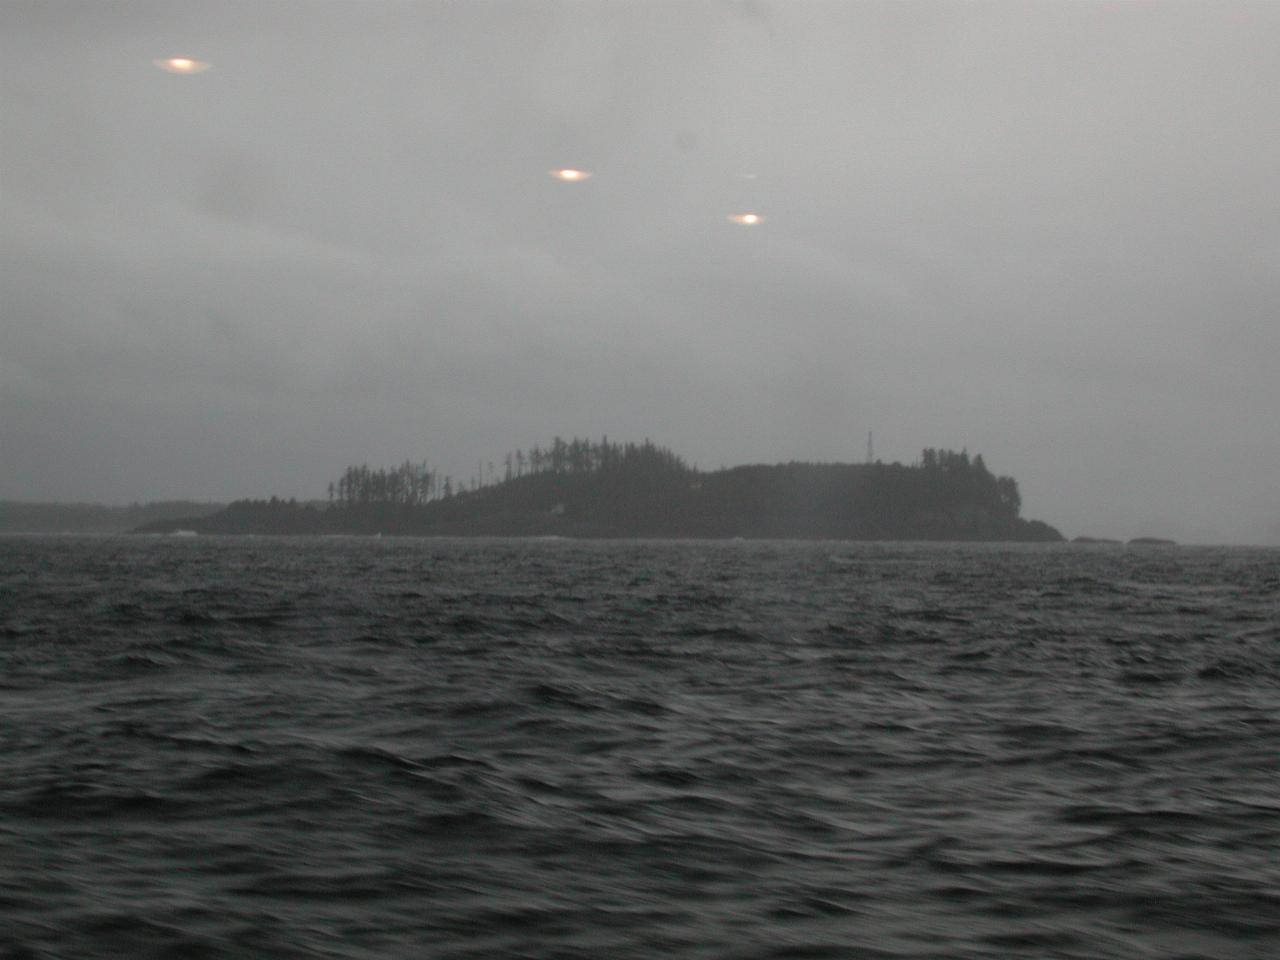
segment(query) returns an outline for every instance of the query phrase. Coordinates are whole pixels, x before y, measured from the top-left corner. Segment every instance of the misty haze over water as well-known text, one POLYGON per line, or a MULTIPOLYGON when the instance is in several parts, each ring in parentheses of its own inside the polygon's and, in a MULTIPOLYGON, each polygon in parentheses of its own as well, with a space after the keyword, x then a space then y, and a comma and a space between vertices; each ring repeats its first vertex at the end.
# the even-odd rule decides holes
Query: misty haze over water
POLYGON ((750 462, 861 460, 866 432, 875 430, 878 457, 910 463, 923 446, 980 451, 1021 482, 1028 512, 1077 535, 1167 535, 1185 542, 1280 541, 1273 477, 1280 471, 1277 299, 1277 58, 1280 7, 1271 3, 192 3, 7 3, 0 7, 0 286, 0 499, 127 502, 161 499, 316 498, 342 464, 426 459, 454 475, 549 434, 654 438, 706 468, 750 462))

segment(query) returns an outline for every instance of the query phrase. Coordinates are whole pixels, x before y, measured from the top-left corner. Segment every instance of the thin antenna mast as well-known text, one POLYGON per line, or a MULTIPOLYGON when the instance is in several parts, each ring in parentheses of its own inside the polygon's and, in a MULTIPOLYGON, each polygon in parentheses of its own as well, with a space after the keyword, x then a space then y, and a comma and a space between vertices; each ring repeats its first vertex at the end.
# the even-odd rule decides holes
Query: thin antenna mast
POLYGON ((873 437, 872 430, 868 432, 867 442, 866 461, 868 464, 873 463, 874 459, 873 454, 873 437))

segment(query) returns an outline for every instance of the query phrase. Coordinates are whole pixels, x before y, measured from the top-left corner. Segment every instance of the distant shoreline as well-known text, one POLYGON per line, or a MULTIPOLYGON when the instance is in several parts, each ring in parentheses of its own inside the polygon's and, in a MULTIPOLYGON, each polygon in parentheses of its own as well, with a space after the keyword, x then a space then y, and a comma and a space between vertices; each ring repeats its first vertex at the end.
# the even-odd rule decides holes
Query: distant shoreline
POLYGON ((371 540, 395 539, 505 541, 509 540, 585 542, 611 540, 645 542, 743 542, 756 543, 779 542, 893 544, 1051 543, 1064 546, 1113 548, 1145 547, 1210 548, 1226 547, 1243 549, 1278 550, 1280 545, 1267 543, 1183 542, 1170 539, 1140 537, 1128 539, 1084 537, 1054 539, 978 539, 894 538, 874 539, 825 536, 703 536, 674 534, 666 535, 589 535, 470 533, 383 533, 318 532, 308 533, 232 532, 155 529, 80 530, 58 529, 0 529, 0 540, 33 537, 66 538, 144 538, 163 539, 226 538, 243 537, 371 540))
POLYGON ((128 533, 149 523, 207 517, 226 509, 226 503, 190 501, 164 501, 126 506, 111 506, 99 504, 32 502, 0 500, 0 534, 102 534, 107 535, 128 533))
POLYGON ((504 479, 462 488, 411 462, 389 470, 351 467, 331 489, 332 501, 321 505, 279 500, 241 500, 209 515, 161 518, 138 526, 134 532, 165 534, 186 530, 205 535, 251 534, 484 537, 561 537, 577 539, 691 538, 696 539, 1006 542, 1062 542, 1066 538, 1048 523, 1019 517, 1020 497, 1015 480, 990 474, 981 457, 930 448, 916 465, 864 463, 750 465, 707 472, 693 470, 674 454, 652 444, 593 443, 576 439, 508 457, 504 479))

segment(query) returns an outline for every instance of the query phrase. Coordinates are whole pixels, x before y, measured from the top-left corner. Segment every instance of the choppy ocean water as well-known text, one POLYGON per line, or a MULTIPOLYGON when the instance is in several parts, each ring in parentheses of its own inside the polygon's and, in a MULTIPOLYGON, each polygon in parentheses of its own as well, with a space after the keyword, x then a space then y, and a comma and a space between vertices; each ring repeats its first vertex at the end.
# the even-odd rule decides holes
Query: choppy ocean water
POLYGON ((0 957, 707 958, 1273 958, 1280 955, 1280 550, 1015 545, 111 538, 0 538, 0 957))

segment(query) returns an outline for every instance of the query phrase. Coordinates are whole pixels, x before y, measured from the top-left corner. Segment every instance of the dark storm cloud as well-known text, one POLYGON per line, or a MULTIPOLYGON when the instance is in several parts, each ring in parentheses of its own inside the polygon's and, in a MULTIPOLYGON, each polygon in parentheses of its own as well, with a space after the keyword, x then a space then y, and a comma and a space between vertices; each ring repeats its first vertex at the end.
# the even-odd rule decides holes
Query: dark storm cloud
POLYGON ((345 462, 426 456, 455 471, 554 433, 656 438, 706 466, 760 459, 858 458, 871 428, 881 457, 911 460, 922 445, 967 446, 1022 481, 1027 511, 1079 532, 1252 538, 1278 515, 1266 478, 1280 466, 1274 310, 1280 278, 1274 44, 1280 10, 1270 4, 353 4, 8 4, 0 9, 0 247, 4 310, 0 318, 0 496, 125 499, 165 496, 316 495, 345 462), (208 73, 174 77, 151 66, 168 54, 209 59, 208 73), (584 184, 558 184, 546 171, 569 163, 595 172, 584 184), (725 217, 755 208, 768 218, 757 228, 734 227, 725 217))

